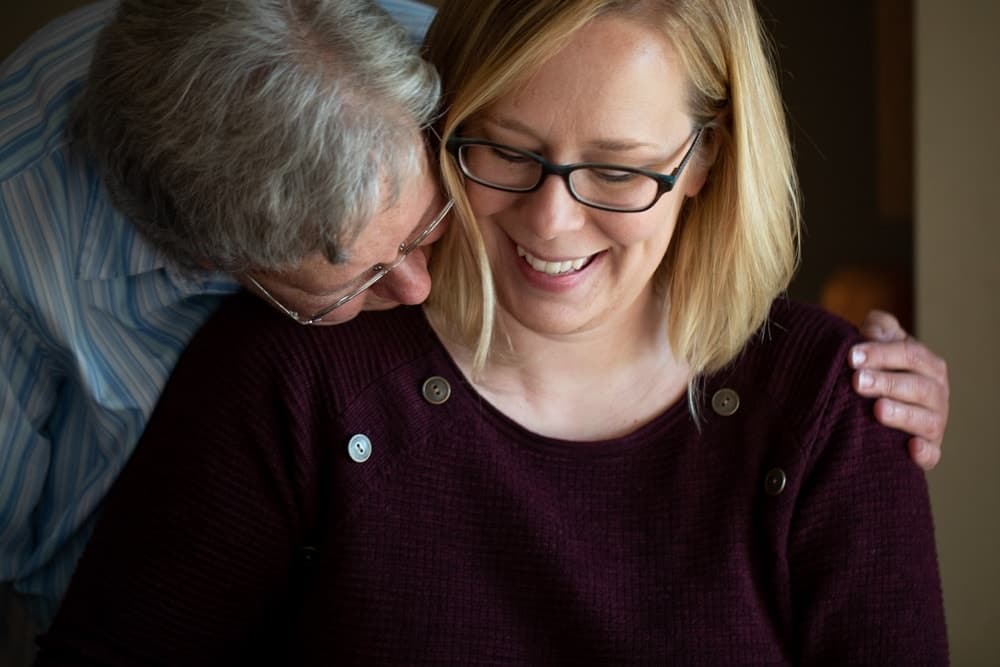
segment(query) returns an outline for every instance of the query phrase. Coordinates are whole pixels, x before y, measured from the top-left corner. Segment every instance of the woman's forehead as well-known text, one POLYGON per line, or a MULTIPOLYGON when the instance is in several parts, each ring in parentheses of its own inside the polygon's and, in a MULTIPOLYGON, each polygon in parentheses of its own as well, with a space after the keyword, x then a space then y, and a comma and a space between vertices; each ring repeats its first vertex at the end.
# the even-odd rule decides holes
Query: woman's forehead
POLYGON ((652 129, 667 126, 687 127, 687 78, 672 45, 657 31, 628 18, 613 15, 593 20, 575 34, 566 46, 542 64, 529 76, 509 87, 507 91, 466 122, 488 124, 524 134, 558 132, 584 133, 604 141, 641 144, 652 129))

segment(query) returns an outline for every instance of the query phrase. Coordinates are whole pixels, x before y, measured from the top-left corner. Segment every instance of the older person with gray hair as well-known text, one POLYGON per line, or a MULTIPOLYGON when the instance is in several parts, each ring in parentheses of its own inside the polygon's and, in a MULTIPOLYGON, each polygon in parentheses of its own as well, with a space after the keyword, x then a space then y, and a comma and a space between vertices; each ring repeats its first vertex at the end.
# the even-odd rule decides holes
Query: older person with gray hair
MULTIPOLYGON (((333 324, 350 319, 360 311, 420 302, 428 295, 427 248, 439 235, 449 204, 440 193, 422 129, 432 121, 439 94, 436 73, 418 57, 416 46, 434 11, 411 0, 176 0, 168 3, 127 0, 92 5, 49 24, 0 65, 0 422, 0 601, 30 609, 30 626, 47 627, 91 531, 101 501, 128 458, 181 351, 223 297, 243 285, 301 324, 333 324)), ((914 433, 914 458, 927 468, 937 463, 947 410, 947 378, 942 361, 912 340, 904 356, 901 329, 886 317, 882 344, 867 343, 868 395, 886 395, 894 413, 881 413, 880 419, 914 433)))
POLYGON ((417 43, 433 13, 428 7, 405 0, 258 1, 127 0, 90 5, 47 26, 0 66, 0 348, 0 574, 7 608, 14 601, 30 613, 0 608, 0 664, 24 660, 3 652, 18 617, 43 630, 54 613, 89 534, 99 504, 132 451, 177 356, 223 295, 241 288, 234 275, 306 317, 339 303, 322 322, 346 320, 362 309, 421 302, 429 292, 423 245, 434 240, 444 206, 422 130, 434 118, 439 95, 438 75, 419 56, 417 43), (374 264, 394 265, 392 274, 369 272, 374 264), (395 266, 401 242, 414 251, 395 266))
MULTIPOLYGON (((314 302, 325 305, 338 286, 379 261, 394 258, 394 248, 428 212, 432 220, 442 207, 422 130, 435 116, 439 84, 435 70, 419 57, 403 28, 370 2, 154 2, 126 0, 100 38, 81 103, 78 133, 100 167, 113 202, 150 243, 179 266, 208 267, 243 276, 264 294, 282 294, 281 302, 307 314, 314 302)), ((420 273, 407 282, 401 269, 385 286, 392 302, 422 302, 429 286, 420 273)), ((343 320, 360 309, 360 300, 322 321, 343 320)))

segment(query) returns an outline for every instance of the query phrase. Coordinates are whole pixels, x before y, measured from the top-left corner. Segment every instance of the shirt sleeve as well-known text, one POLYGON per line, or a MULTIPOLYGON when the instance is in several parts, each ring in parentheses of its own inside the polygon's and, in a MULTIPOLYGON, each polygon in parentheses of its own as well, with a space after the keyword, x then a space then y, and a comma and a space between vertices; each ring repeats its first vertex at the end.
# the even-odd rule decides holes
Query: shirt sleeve
POLYGON ((925 476, 906 454, 906 435, 877 424, 871 416, 871 404, 852 394, 845 371, 818 426, 792 520, 788 550, 795 636, 800 640, 799 664, 820 665, 874 664, 947 665, 948 652, 930 501, 925 476))
POLYGON ((52 363, 45 347, 8 297, 9 291, 0 274, 0 395, 0 520, 0 581, 18 580, 30 568, 34 546, 31 518, 40 501, 50 462, 52 444, 46 429, 48 418, 58 398, 60 383, 60 373, 52 363))

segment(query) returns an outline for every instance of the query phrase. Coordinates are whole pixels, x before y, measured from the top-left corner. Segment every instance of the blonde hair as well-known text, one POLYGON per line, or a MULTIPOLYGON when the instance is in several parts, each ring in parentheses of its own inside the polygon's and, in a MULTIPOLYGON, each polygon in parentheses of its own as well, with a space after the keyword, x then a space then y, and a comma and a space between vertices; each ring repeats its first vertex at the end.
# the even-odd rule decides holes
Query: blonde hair
MULTIPOLYGON (((797 185, 783 110, 767 41, 753 3, 748 0, 456 0, 443 3, 425 42, 425 55, 440 71, 446 112, 440 136, 447 137, 461 124, 511 92, 568 43, 576 32, 594 18, 610 14, 630 16, 648 25, 659 25, 684 65, 688 82, 688 110, 696 125, 706 127, 696 160, 713 160, 701 192, 684 202, 670 246, 655 277, 669 306, 667 334, 675 355, 689 364, 695 377, 725 367, 765 322, 773 299, 786 289, 798 262, 800 219, 797 185)), ((430 313, 453 335, 475 349, 474 368, 480 370, 487 361, 495 335, 495 296, 485 249, 455 164, 442 150, 442 170, 446 186, 456 198, 456 220, 445 235, 431 265, 434 286, 429 302, 430 313)))

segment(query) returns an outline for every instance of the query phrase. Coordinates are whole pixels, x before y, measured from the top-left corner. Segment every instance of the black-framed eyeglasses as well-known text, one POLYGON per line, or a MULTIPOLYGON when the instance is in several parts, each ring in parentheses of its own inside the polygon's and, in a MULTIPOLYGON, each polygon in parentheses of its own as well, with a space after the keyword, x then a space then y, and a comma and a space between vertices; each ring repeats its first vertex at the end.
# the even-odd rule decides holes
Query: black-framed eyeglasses
POLYGON ((338 292, 331 304, 325 307, 308 317, 303 317, 296 311, 287 307, 274 296, 256 279, 249 273, 244 275, 268 301, 290 318, 301 325, 312 325, 319 324, 330 313, 348 303, 372 287, 404 262, 407 257, 426 240, 443 221, 454 205, 454 200, 449 199, 442 208, 430 221, 427 225, 419 229, 408 239, 398 246, 396 259, 387 263, 378 263, 359 275, 338 292))
POLYGON ((635 167, 603 163, 586 162, 562 165, 550 162, 537 153, 478 138, 469 138, 451 135, 446 143, 446 149, 455 159, 462 173, 476 183, 502 191, 517 193, 528 193, 539 189, 548 175, 556 175, 563 179, 572 197, 580 203, 597 209, 616 212, 642 212, 654 206, 661 196, 673 189, 694 152, 703 131, 700 127, 693 133, 690 146, 676 168, 668 174, 635 167))

